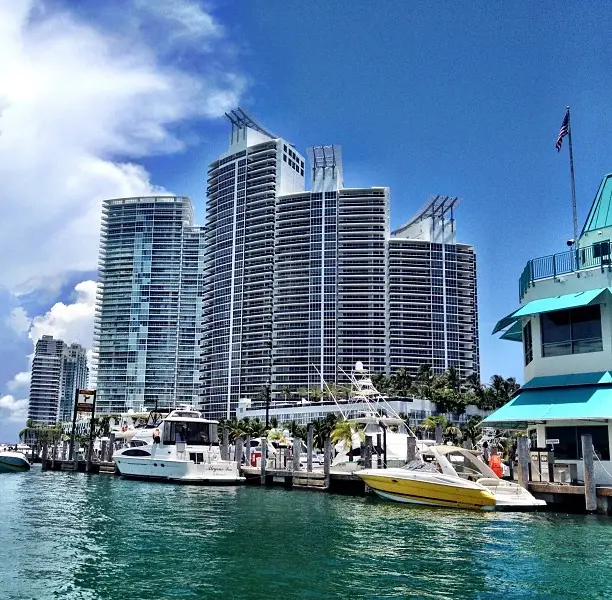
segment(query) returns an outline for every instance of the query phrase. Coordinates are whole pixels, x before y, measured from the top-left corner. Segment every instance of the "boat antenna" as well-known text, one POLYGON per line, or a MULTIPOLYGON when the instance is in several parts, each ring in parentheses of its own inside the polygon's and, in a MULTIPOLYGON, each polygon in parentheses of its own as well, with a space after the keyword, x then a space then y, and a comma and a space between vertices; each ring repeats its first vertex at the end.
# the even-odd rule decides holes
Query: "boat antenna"
POLYGON ((344 420, 347 420, 347 417, 342 410, 335 396, 332 391, 329 387, 322 374, 319 370, 317 366, 314 364, 312 365, 316 371, 319 375, 321 380, 327 389, 329 393, 337 407, 341 415, 344 420))

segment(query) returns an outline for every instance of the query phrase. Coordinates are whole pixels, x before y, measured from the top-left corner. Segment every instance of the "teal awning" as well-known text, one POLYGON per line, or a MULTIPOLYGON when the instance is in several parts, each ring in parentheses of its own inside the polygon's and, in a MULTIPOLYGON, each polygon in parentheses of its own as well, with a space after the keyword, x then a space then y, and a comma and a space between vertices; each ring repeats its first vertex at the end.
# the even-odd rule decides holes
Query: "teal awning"
POLYGON ((522 326, 521 322, 517 321, 506 331, 503 334, 500 338, 506 340, 522 342, 522 326))
POLYGON ((584 385, 553 388, 522 389, 515 398, 487 417, 482 422, 482 426, 512 428, 525 428, 529 423, 545 421, 580 420, 603 420, 612 419, 612 385, 584 385))
POLYGON ((493 334, 497 333, 512 324, 516 322, 519 318, 532 315, 585 306, 591 304, 596 304, 602 301, 599 297, 605 292, 610 294, 610 288, 605 287, 576 293, 541 299, 531 301, 498 322, 493 330, 493 334))
POLYGON ((572 386, 601 385, 612 384, 612 373, 608 371, 599 372, 579 373, 550 376, 535 377, 528 381, 521 387, 521 391, 527 389, 572 386))

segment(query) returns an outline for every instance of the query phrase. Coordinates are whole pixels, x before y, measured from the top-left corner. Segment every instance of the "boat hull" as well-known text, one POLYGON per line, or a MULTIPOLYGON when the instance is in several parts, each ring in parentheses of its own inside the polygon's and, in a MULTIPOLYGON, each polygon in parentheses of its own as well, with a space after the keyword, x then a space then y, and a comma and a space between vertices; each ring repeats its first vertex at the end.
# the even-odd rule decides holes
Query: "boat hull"
POLYGON ((477 485, 464 487, 432 481, 425 481, 415 478, 411 479, 362 472, 357 475, 379 496, 385 499, 403 503, 419 505, 477 510, 495 510, 496 504, 495 497, 487 490, 477 485))
POLYGON ((209 485, 237 485, 245 482, 245 478, 239 475, 235 466, 231 468, 227 465, 215 465, 195 464, 190 461, 175 460, 163 458, 157 460, 118 456, 113 458, 122 477, 143 480, 153 480, 186 484, 209 485))
POLYGON ((0 473, 25 472, 30 470, 30 464, 24 456, 17 456, 12 453, 10 454, 0 454, 0 473))

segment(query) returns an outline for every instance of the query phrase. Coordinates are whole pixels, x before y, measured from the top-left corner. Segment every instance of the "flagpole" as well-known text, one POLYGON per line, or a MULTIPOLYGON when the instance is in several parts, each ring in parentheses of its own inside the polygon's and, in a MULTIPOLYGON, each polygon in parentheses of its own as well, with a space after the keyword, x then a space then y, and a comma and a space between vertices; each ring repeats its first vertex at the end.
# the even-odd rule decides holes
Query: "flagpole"
POLYGON ((578 227, 577 212, 575 188, 574 168, 573 159, 573 153, 571 131, 570 107, 567 106, 568 124, 568 135, 569 151, 570 173, 571 183, 572 205, 574 240, 574 244, 576 245, 578 241, 578 227))

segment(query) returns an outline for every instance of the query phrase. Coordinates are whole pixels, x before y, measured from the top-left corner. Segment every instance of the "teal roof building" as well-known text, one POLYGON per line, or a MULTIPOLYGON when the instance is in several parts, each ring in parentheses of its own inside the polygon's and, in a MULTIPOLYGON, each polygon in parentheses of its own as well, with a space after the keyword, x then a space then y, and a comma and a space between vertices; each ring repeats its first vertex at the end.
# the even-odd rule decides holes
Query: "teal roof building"
POLYGON ((526 429, 532 440, 532 447, 554 449, 555 460, 577 463, 578 479, 582 477, 581 434, 591 433, 597 457, 596 476, 598 483, 611 484, 610 441, 612 434, 612 264, 610 248, 612 241, 612 173, 604 176, 590 209, 579 238, 568 251, 528 260, 519 280, 519 304, 516 309, 499 320, 493 331, 503 339, 523 344, 524 384, 511 400, 484 420, 482 425, 510 429, 526 429))

